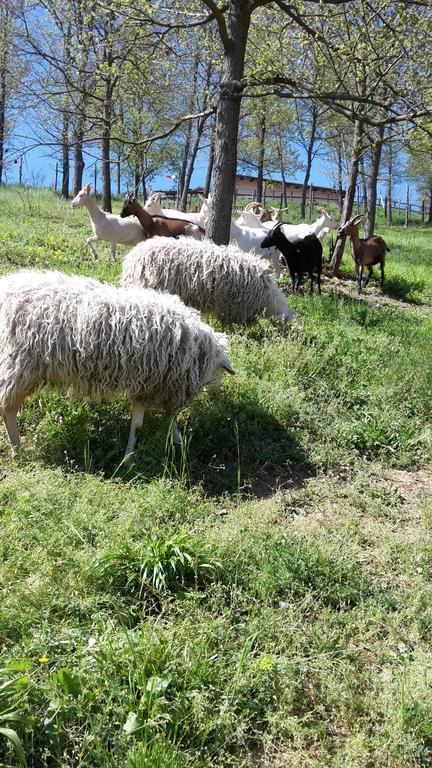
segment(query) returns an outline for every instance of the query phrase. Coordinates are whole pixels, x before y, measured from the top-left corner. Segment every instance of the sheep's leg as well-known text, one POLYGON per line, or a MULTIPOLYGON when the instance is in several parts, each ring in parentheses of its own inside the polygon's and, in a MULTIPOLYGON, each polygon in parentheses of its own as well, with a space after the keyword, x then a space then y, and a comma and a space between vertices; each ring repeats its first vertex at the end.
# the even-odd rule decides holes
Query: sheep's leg
POLYGON ((281 271, 279 256, 273 255, 272 254, 272 259, 274 267, 276 280, 278 281, 280 277, 281 271))
POLYGON ((176 414, 170 414, 170 430, 172 431, 173 441, 175 445, 181 445, 182 443, 182 439, 180 431, 179 431, 176 419, 176 414))
POLYGON ((96 260, 97 258, 97 254, 93 246, 92 247, 92 242, 96 242, 99 238, 95 235, 94 235, 86 239, 86 246, 88 246, 91 252, 94 259, 96 260))
POLYGON ((144 412, 144 407, 139 404, 133 404, 132 409, 132 415, 129 436, 124 456, 124 461, 129 462, 135 449, 138 434, 142 427, 144 412))
POLYGON ((116 243, 115 241, 111 241, 111 256, 113 261, 115 262, 116 260, 116 243))
POLYGON ((20 451, 20 437, 17 424, 17 414, 21 403, 12 407, 8 408, 4 413, 4 420, 9 439, 14 453, 15 455, 19 455, 20 451))

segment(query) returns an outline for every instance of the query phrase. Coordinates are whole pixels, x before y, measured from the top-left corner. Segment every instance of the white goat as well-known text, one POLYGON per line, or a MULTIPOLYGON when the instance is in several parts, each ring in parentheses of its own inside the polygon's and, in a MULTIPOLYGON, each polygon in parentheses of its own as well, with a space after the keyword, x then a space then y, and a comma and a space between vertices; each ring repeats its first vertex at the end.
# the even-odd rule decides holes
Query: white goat
MULTIPOLYGON (((314 234, 321 240, 332 229, 337 229, 337 223, 329 213, 323 208, 318 208, 321 214, 320 218, 310 224, 303 223, 297 224, 283 224, 282 231, 286 238, 292 242, 295 242, 309 235, 314 234)), ((243 211, 236 223, 242 226, 246 226, 256 229, 265 229, 269 231, 275 226, 275 222, 261 222, 257 216, 251 211, 243 211)))
MULTIPOLYGON (((260 227, 253 228, 248 226, 241 225, 236 222, 231 222, 230 235, 230 243, 235 244, 241 250, 245 252, 251 252, 261 257, 266 258, 273 263, 275 272, 276 279, 279 279, 281 271, 280 262, 280 251, 275 248, 269 248, 264 255, 260 247, 262 241, 268 233, 268 229, 262 223, 260 227)), ((272 222, 272 227, 275 225, 272 222)))
POLYGON ((104 240, 110 242, 112 259, 115 260, 117 244, 126 245, 135 245, 145 240, 146 235, 141 225, 137 219, 123 219, 118 215, 107 213, 101 210, 90 193, 91 185, 87 184, 83 188, 71 202, 71 208, 86 207, 88 211, 94 235, 87 238, 86 243, 95 259, 97 258, 97 254, 93 247, 92 242, 99 240, 104 240))
POLYGON ((153 193, 145 203, 144 208, 151 216, 165 216, 171 218, 177 218, 186 220, 196 224, 204 229, 206 228, 209 212, 208 200, 200 195, 199 196, 202 202, 201 210, 198 212, 185 212, 174 209, 165 208, 161 208, 160 203, 161 193, 153 193))

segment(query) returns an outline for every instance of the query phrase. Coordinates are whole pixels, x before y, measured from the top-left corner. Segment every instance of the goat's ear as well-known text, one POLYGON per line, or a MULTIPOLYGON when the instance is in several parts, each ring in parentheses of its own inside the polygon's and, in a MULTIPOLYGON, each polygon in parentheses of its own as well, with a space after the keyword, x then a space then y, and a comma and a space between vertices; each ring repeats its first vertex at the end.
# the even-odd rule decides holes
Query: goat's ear
POLYGON ((86 184, 83 188, 83 190, 86 194, 90 194, 91 186, 90 184, 86 184))

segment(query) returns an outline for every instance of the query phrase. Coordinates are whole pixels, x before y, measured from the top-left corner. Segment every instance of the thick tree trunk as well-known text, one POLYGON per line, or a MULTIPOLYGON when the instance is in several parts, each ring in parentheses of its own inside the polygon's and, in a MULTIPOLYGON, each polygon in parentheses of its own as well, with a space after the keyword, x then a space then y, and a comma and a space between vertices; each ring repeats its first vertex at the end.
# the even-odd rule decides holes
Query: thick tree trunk
POLYGON ((207 232, 208 237, 218 244, 225 244, 229 243, 232 208, 237 162, 237 150, 238 128, 241 100, 238 88, 244 73, 245 56, 250 19, 250 12, 247 0, 231 0, 229 13, 226 18, 228 38, 225 42, 216 120, 215 157, 214 161, 212 194, 207 232))
POLYGON ((301 199, 301 219, 304 220, 306 216, 306 205, 308 186, 309 182, 313 156, 313 151, 316 137, 317 119, 317 109, 314 104, 312 111, 311 128, 310 136, 308 144, 307 153, 305 174, 303 183, 301 199))
POLYGON ((382 152, 382 147, 384 136, 384 127, 380 127, 376 138, 372 146, 371 164, 370 167, 367 192, 368 202, 365 221, 365 237, 373 236, 374 232, 376 213, 377 193, 377 184, 380 165, 382 152))
POLYGON ((392 177, 393 173, 393 151, 391 139, 389 143, 388 166, 388 173, 387 196, 387 224, 390 225, 392 224, 392 205, 393 185, 393 181, 392 177))
POLYGON ((264 111, 260 116, 259 137, 259 152, 258 157, 257 180, 257 202, 262 203, 263 199, 263 186, 264 170, 265 150, 266 128, 266 116, 264 111))
MULTIPOLYGON (((363 127, 362 122, 358 120, 355 123, 352 150, 346 190, 341 218, 341 225, 347 222, 351 216, 354 204, 358 171, 358 167, 361 150, 363 127)), ((332 258, 329 267, 332 276, 337 276, 345 245, 346 237, 342 237, 337 239, 332 258)))

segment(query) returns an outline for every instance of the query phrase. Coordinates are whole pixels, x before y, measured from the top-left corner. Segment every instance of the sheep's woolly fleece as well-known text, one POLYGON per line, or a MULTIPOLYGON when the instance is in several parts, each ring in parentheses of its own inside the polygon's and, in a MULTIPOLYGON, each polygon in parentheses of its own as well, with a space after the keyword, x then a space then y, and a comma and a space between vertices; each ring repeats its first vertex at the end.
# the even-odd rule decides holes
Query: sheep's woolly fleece
POLYGON ((178 294, 185 303, 205 312, 211 312, 225 322, 251 323, 260 315, 265 314, 278 318, 295 314, 287 308, 286 300, 276 283, 266 263, 258 257, 241 251, 235 246, 218 246, 207 240, 201 242, 186 238, 151 238, 137 245, 126 257, 123 264, 121 285, 137 285, 178 294))
POLYGON ((227 339, 202 322, 198 312, 184 305, 178 297, 159 294, 152 290, 119 288, 85 277, 69 276, 59 272, 23 270, 0 279, 0 407, 4 409, 17 403, 41 385, 46 384, 59 388, 70 388, 78 394, 94 398, 105 397, 116 392, 127 392, 132 402, 170 410, 177 410, 193 399, 214 376, 227 351, 227 339))

